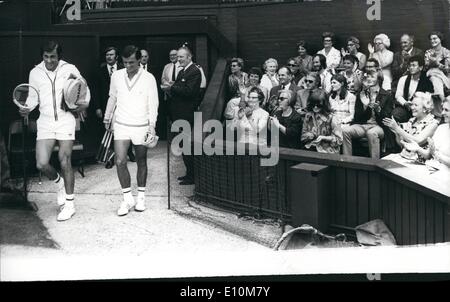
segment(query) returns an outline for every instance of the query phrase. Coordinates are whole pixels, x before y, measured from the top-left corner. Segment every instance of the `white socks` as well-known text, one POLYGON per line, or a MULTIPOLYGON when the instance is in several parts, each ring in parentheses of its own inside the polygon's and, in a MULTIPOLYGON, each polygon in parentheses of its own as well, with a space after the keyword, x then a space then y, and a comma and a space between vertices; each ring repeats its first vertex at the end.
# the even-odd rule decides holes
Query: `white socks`
POLYGON ((126 188, 122 189, 122 191, 124 196, 124 200, 128 202, 133 203, 134 201, 134 199, 131 192, 131 188, 126 188))
POLYGON ((70 207, 74 207, 74 194, 66 194, 66 198, 65 205, 69 206, 70 207))
POLYGON ((145 187, 138 187, 138 199, 143 198, 145 198, 145 187))

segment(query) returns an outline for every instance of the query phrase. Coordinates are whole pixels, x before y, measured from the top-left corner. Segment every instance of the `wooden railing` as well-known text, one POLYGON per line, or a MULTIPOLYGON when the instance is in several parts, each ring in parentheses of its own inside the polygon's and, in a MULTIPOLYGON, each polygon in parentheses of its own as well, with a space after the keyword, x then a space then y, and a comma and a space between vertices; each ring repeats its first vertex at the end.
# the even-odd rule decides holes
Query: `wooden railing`
MULTIPOLYGON (((326 232, 350 232, 358 225, 377 218, 382 219, 393 233, 398 243, 402 245, 443 242, 450 241, 450 215, 449 211, 450 199, 450 189, 447 184, 430 179, 425 175, 418 175, 407 168, 389 161, 364 158, 324 154, 306 151, 280 148, 278 165, 271 167, 260 167, 260 157, 247 155, 196 156, 195 163, 196 182, 195 193, 207 202, 244 213, 275 218, 281 218, 290 224, 292 216, 292 204, 304 197, 300 194, 294 198, 291 197, 290 168, 300 163, 309 163, 323 165, 329 167, 329 186, 327 190, 328 226, 326 232)), ((306 192, 310 189, 301 187, 303 183, 298 183, 297 191, 306 192)))

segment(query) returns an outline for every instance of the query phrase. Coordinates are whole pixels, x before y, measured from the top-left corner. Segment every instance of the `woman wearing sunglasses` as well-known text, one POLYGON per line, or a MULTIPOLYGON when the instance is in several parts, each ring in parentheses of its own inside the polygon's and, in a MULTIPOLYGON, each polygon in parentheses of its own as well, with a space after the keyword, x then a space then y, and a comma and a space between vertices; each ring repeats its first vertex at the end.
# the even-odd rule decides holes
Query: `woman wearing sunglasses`
POLYGON ((308 100, 307 111, 304 119, 301 140, 302 143, 307 150, 320 152, 323 153, 340 153, 340 148, 343 139, 341 126, 333 116, 328 106, 328 101, 326 93, 322 91, 314 91, 308 100))
POLYGON ((300 149, 301 144, 299 138, 301 134, 302 118, 299 113, 294 110, 294 107, 296 99, 292 97, 293 92, 290 90, 280 90, 278 99, 279 103, 279 110, 276 111, 272 119, 274 128, 270 129, 273 131, 278 128, 279 132, 279 147, 292 148, 296 149, 300 149))

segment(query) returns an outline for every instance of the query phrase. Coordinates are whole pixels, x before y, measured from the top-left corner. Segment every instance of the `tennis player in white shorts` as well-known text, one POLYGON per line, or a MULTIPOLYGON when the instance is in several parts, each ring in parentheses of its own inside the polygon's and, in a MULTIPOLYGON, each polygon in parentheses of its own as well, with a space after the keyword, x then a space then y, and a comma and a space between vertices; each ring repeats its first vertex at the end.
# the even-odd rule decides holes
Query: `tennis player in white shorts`
POLYGON ((136 46, 130 45, 125 47, 122 53, 123 63, 125 68, 114 72, 111 77, 109 97, 104 120, 105 128, 109 129, 110 124, 113 120, 114 138, 114 146, 117 170, 119 181, 121 185, 124 199, 119 208, 117 214, 121 216, 128 214, 129 210, 134 207, 135 211, 145 211, 145 193, 147 173, 147 147, 143 145, 145 135, 148 133, 155 135, 155 127, 157 118, 159 101, 156 81, 153 75, 140 67, 141 52, 136 46), (127 165, 127 151, 131 142, 135 145, 137 169, 137 180, 138 190, 137 201, 134 200, 131 190, 131 182, 130 175, 127 165))
MULTIPOLYGON (((31 70, 29 76, 29 84, 35 87, 39 93, 39 103, 37 99, 28 98, 26 103, 27 107, 20 109, 20 113, 24 116, 28 115, 33 109, 39 105, 40 116, 37 122, 36 158, 37 168, 46 176, 57 184, 57 203, 61 206, 60 211, 57 217, 57 221, 64 221, 69 219, 75 214, 74 199, 74 175, 71 163, 72 148, 75 137, 76 120, 73 114, 62 109, 62 104, 63 88, 67 79, 82 77, 77 68, 73 65, 61 60, 62 48, 56 41, 50 41, 41 48, 41 53, 43 61, 31 70), (59 145, 59 150, 58 157, 60 162, 62 173, 62 177, 49 163, 56 141, 59 145)), ((90 99, 90 92, 88 87, 87 92, 87 103, 90 99)))

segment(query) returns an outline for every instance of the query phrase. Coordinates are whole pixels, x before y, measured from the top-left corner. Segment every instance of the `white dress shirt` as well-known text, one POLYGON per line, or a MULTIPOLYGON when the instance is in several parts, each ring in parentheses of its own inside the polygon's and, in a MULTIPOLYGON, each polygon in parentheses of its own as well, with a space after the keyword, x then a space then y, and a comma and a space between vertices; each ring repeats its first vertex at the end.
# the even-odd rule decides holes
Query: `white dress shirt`
POLYGON ((107 64, 108 73, 110 74, 111 77, 112 72, 113 72, 117 71, 117 63, 113 64, 115 65, 111 65, 107 64), (113 69, 111 73, 111 68, 113 68, 113 69))
POLYGON ((405 83, 408 76, 406 75, 400 78, 398 83, 396 92, 395 97, 397 101, 401 106, 405 103, 401 100, 409 101, 412 97, 416 91, 418 86, 419 80, 415 80, 412 76, 410 82, 408 94, 408 99, 404 99, 403 96, 405 83))
POLYGON ((169 83, 170 82, 175 80, 178 74, 178 72, 182 69, 178 68, 180 67, 178 60, 175 64, 175 66, 172 62, 165 65, 162 74, 161 81, 161 85, 160 85, 162 89, 166 88, 170 86, 169 83), (172 76, 174 67, 175 67, 175 79, 172 80, 172 76))

